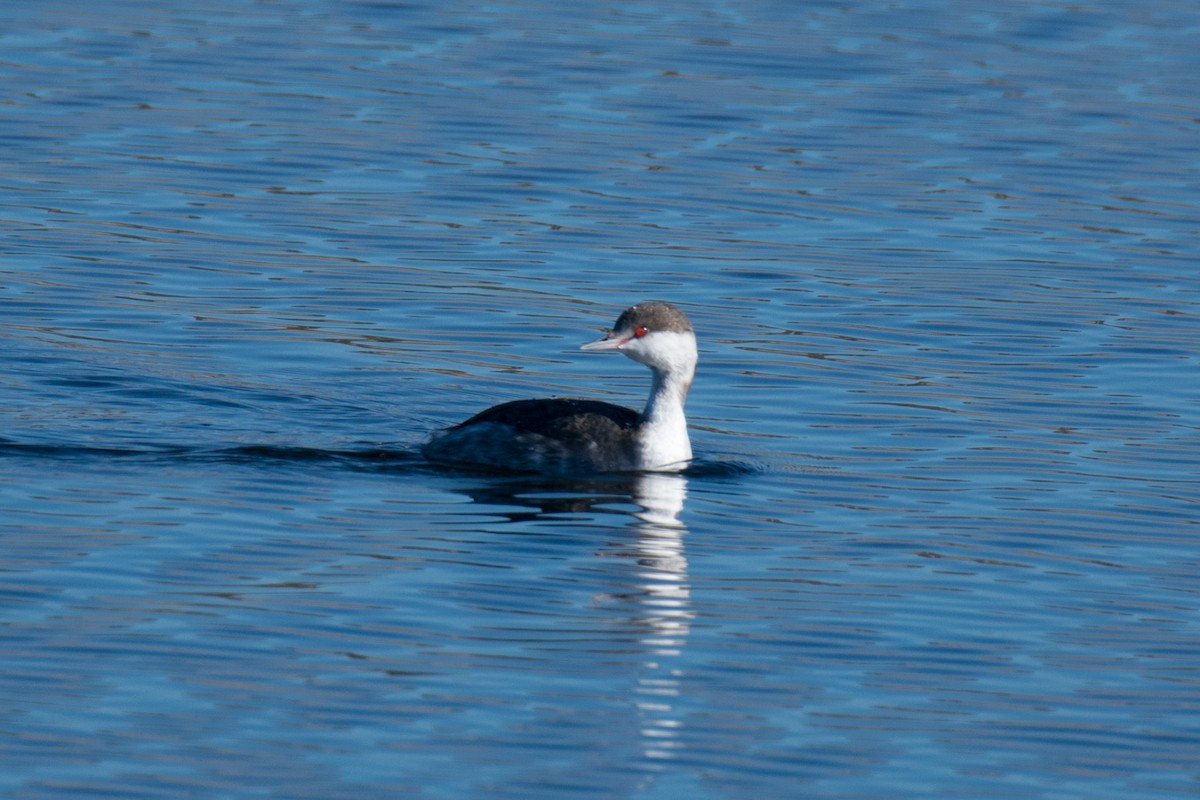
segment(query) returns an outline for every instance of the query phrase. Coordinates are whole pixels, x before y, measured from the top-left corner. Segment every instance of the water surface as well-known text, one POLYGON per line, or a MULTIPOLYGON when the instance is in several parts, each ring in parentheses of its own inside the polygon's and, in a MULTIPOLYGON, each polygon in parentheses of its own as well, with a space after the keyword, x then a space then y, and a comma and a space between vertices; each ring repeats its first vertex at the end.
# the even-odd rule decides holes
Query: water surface
POLYGON ((1200 551, 1197 547, 1199 321, 1197 11, 1190 5, 664 3, 566 10, 541 4, 254 3, 232 0, 212 5, 39 3, 0 11, 3 170, 0 176, 0 338, 6 351, 0 390, 1 791, 5 797, 698 797, 1180 798, 1200 789, 1200 551), (577 350, 629 304, 653 297, 686 307, 701 338, 701 366, 688 406, 697 461, 686 474, 553 479, 455 471, 424 464, 414 449, 433 430, 508 398, 576 394, 639 406, 648 384, 642 367, 577 350))

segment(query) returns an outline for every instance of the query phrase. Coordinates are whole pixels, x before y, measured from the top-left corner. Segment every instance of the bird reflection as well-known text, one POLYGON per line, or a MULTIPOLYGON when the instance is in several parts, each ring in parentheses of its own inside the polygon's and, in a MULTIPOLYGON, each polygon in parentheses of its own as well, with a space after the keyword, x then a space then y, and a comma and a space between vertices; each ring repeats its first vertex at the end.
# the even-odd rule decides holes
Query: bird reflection
POLYGON ((680 517, 687 494, 687 477, 673 473, 649 473, 572 479, 523 476, 517 480, 482 481, 468 491, 475 502, 490 505, 513 522, 526 522, 548 514, 627 513, 634 537, 606 555, 628 558, 635 567, 626 592, 602 595, 603 602, 633 603, 635 612, 621 616, 622 625, 631 629, 641 647, 633 701, 637 712, 642 756, 651 769, 676 755, 682 747, 682 720, 678 706, 682 695, 684 651, 694 615, 684 540, 687 529, 680 517), (636 508, 632 513, 613 509, 632 501, 636 508))

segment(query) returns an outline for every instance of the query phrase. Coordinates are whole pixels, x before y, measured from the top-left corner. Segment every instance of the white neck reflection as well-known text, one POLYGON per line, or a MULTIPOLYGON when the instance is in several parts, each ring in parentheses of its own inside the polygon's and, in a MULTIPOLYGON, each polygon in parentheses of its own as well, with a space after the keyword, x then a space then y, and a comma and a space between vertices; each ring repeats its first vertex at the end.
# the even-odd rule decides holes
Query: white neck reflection
POLYGON ((680 475, 659 473, 641 475, 634 487, 634 499, 643 509, 635 514, 638 519, 636 550, 642 614, 639 618, 648 630, 640 639, 647 649, 647 657, 637 683, 637 707, 640 715, 644 757, 652 761, 673 758, 681 746, 680 735, 682 723, 675 703, 682 689, 680 663, 693 616, 688 578, 688 564, 684 546, 685 525, 679 519, 686 496, 686 479, 680 475))

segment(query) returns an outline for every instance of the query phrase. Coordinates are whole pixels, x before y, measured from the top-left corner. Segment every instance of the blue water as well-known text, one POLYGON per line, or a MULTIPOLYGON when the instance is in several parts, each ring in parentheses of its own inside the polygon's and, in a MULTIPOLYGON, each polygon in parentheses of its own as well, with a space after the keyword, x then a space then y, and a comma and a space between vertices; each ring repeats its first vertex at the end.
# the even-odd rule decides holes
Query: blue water
POLYGON ((1181 0, 1145 4, 668 2, 634 5, 263 2, 85 4, 50 0, 0 9, 0 344, 0 795, 6 798, 897 798, 1175 798, 1200 795, 1200 276, 1199 9, 1181 0), (430 432, 504 399, 571 394, 641 405, 648 374, 631 361, 576 351, 629 304, 657 297, 685 307, 701 338, 701 366, 688 406, 697 463, 685 475, 557 479, 459 472, 422 463, 415 448, 430 432))

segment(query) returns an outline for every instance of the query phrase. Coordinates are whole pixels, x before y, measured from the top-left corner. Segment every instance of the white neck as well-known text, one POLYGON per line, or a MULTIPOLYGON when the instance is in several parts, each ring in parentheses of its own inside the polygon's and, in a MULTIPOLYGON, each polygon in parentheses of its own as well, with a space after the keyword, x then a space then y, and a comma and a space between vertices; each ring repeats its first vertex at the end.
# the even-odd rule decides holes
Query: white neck
POLYGON ((686 341, 680 341, 681 347, 659 363, 649 364, 653 375, 650 395, 643 412, 638 434, 641 468, 659 471, 676 471, 684 469, 692 458, 692 454, 684 409, 684 403, 692 382, 696 360, 694 339, 691 335, 659 333, 655 336, 686 336, 686 341))

